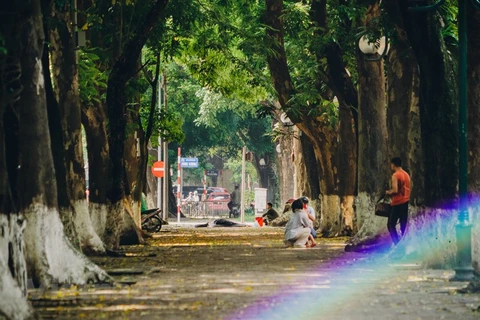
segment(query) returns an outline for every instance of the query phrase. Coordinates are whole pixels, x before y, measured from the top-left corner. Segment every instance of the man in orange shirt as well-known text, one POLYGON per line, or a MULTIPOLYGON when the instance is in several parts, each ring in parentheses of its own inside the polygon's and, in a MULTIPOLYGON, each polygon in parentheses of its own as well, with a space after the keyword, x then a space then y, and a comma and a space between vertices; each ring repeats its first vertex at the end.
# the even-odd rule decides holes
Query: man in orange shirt
POLYGON ((401 160, 400 158, 396 157, 391 160, 391 168, 394 172, 392 176, 391 185, 391 189, 386 191, 386 194, 392 196, 390 215, 388 219, 387 226, 394 244, 398 244, 399 238, 396 228, 397 221, 400 220, 400 225, 402 234, 402 238, 405 234, 408 216, 408 205, 410 198, 410 176, 403 170, 401 160))

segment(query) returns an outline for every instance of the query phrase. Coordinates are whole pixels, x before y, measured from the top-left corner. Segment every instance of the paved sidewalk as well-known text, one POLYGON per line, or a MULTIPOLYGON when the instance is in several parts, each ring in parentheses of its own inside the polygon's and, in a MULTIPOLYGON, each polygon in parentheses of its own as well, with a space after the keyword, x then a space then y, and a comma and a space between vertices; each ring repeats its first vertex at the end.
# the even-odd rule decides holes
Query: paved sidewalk
POLYGON ((98 286, 90 288, 72 288, 42 292, 38 289, 30 290, 31 300, 39 314, 46 319, 183 319, 321 319, 334 320, 365 319, 461 319, 480 319, 480 295, 462 295, 454 293, 455 289, 465 287, 466 283, 448 282, 454 272, 439 270, 422 270, 415 264, 390 264, 381 256, 343 252, 345 239, 320 239, 317 247, 310 249, 284 249, 282 243, 283 230, 279 228, 194 228, 190 226, 173 224, 164 227, 146 246, 131 246, 123 249, 132 256, 113 258, 98 257, 92 259, 106 270, 116 271, 114 278, 133 285, 110 288, 98 286))

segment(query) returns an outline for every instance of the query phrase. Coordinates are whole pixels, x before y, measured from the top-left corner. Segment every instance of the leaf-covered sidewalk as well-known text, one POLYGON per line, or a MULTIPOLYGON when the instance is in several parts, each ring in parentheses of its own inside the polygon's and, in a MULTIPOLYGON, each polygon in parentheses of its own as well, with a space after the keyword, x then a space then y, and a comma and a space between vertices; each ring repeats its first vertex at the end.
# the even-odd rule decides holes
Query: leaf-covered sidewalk
POLYGON ((102 286, 61 288, 56 290, 30 289, 30 298, 37 311, 43 318, 60 319, 478 319, 480 315, 480 295, 454 295, 455 289, 465 286, 464 283, 448 282, 451 271, 433 270, 420 270, 416 264, 392 264, 380 256, 342 252, 346 238, 320 239, 318 246, 312 249, 284 249, 282 242, 283 230, 279 228, 196 228, 166 226, 148 242, 148 246, 123 247, 126 257, 92 258, 95 262, 110 272, 113 277, 122 284, 115 287, 102 286))

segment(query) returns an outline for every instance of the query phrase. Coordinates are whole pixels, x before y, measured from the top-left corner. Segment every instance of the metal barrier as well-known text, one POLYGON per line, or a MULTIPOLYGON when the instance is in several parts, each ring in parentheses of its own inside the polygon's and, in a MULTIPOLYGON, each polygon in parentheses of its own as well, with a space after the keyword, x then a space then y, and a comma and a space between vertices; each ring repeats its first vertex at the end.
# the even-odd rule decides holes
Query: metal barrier
POLYGON ((181 209, 184 215, 190 218, 209 218, 228 217, 229 211, 226 201, 201 201, 197 202, 191 201, 187 201, 182 203, 181 209))

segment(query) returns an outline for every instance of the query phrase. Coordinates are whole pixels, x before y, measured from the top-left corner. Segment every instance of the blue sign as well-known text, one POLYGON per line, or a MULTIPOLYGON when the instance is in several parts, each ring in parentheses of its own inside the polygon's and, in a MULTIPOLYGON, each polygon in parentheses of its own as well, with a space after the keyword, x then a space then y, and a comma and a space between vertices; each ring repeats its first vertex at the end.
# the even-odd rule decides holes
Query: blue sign
POLYGON ((199 165, 198 158, 183 158, 182 156, 180 164, 182 168, 198 168, 199 165))
POLYGON ((215 170, 207 170, 206 173, 207 176, 218 176, 218 170, 214 169, 215 170))

